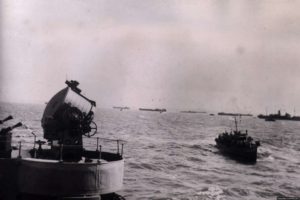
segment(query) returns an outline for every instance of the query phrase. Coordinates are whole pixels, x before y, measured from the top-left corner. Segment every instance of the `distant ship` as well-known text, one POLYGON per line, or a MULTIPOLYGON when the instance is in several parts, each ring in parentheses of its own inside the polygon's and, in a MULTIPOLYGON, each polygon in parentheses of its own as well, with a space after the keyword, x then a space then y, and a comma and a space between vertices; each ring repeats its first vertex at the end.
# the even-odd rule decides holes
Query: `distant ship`
POLYGON ((247 114, 235 113, 231 113, 219 112, 218 115, 219 115, 223 116, 221 115, 226 116, 254 116, 251 114, 247 114))
POLYGON ((162 113, 167 111, 167 110, 163 108, 163 109, 156 108, 156 109, 143 108, 139 108, 140 111, 153 111, 162 113))
POLYGON ((207 112, 203 111, 181 111, 181 113, 200 113, 205 114, 207 112))
POLYGON ((113 109, 117 109, 121 111, 125 110, 129 110, 130 108, 129 107, 115 106, 114 105, 113 109))
POLYGON ((300 116, 292 116, 288 113, 285 113, 285 115, 281 115, 281 111, 279 109, 277 113, 278 114, 261 115, 263 114, 258 115, 257 117, 261 119, 265 119, 265 121, 270 121, 281 120, 285 120, 300 121, 300 116))
POLYGON ((227 155, 239 161, 253 163, 255 163, 257 159, 257 149, 260 145, 260 141, 254 141, 252 137, 248 136, 248 131, 246 130, 243 134, 237 127, 237 121, 235 117, 235 120, 236 130, 229 133, 225 131, 221 134, 215 139, 216 143, 216 147, 225 155, 227 155))

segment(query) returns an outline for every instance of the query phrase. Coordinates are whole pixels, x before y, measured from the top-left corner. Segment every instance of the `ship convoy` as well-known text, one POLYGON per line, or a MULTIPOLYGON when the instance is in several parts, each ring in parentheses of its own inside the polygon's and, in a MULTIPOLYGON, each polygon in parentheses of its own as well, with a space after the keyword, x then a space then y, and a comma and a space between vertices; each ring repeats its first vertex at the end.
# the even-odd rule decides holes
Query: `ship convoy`
MULTIPOLYGON (((20 141, 17 148, 13 148, 12 141, 12 129, 22 126, 22 122, 10 127, 4 128, 0 131, 0 199, 5 200, 99 200, 123 200, 125 198, 115 192, 122 190, 123 180, 124 163, 123 154, 123 146, 124 142, 120 140, 110 140, 96 137, 92 137, 97 133, 97 125, 93 120, 94 114, 93 110, 96 106, 96 102, 89 99, 81 94, 81 90, 77 86, 80 84, 76 81, 66 81, 67 87, 58 92, 47 104, 41 121, 44 135, 44 139, 40 140, 36 140, 36 134, 32 132, 34 140, 32 144, 32 148, 26 149, 20 141), (102 151, 102 139, 106 141, 107 147, 116 149, 112 152, 102 151), (89 141, 90 146, 84 145, 85 140, 89 141)), ((0 121, 0 125, 7 121, 12 119, 12 115, 0 121)))
MULTIPOLYGON (((102 145, 99 145, 99 140, 104 138, 94 137, 97 132, 97 124, 93 121, 94 115, 93 109, 96 107, 96 102, 89 99, 81 94, 78 81, 66 81, 67 87, 56 93, 46 105, 41 122, 43 130, 43 140, 38 140, 34 132, 31 132, 34 139, 32 148, 26 149, 22 149, 22 142, 19 142, 18 147, 13 147, 12 142, 12 130, 23 125, 21 122, 9 127, 1 129, 0 134, 0 200, 7 200, 116 200, 124 200, 125 198, 115 192, 122 190, 123 182, 124 163, 123 154, 124 141, 118 140, 110 140, 106 139, 103 141, 115 142, 116 146, 116 152, 102 151, 102 145), (87 138, 92 143, 93 149, 84 146, 84 142, 87 138)), ((235 130, 228 132, 226 131, 220 134, 215 138, 216 146, 221 153, 238 161, 250 163, 255 163, 257 159, 257 150, 261 143, 255 140, 249 135, 247 130, 243 132, 238 129, 236 116, 253 116, 249 114, 244 115, 237 113, 218 113, 218 115, 226 115, 235 117, 235 130)), ((300 117, 295 116, 291 117, 288 113, 282 116, 279 110, 278 114, 264 115, 257 116, 268 121, 281 120, 293 120, 300 121, 300 117)), ((140 111, 166 112, 166 109, 155 109, 139 108, 140 111)), ((0 121, 0 125, 13 118, 12 115, 0 121)), ((112 107, 121 111, 131 109, 128 107, 112 107)), ((182 111, 182 113, 204 113, 206 112, 182 111)))

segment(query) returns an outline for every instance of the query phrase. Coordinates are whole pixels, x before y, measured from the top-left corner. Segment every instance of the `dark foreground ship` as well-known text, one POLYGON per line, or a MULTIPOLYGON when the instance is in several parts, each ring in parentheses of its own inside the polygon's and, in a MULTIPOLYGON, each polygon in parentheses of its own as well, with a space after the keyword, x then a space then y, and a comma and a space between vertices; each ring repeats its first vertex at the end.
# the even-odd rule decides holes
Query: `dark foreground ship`
POLYGON ((257 159, 257 149, 259 145, 260 147, 260 142, 258 141, 254 141, 252 137, 248 136, 248 134, 247 129, 243 134, 237 127, 237 122, 235 117, 235 120, 236 130, 229 133, 225 132, 221 134, 215 139, 216 143, 216 147, 225 155, 227 155, 232 158, 233 158, 238 161, 243 162, 251 163, 255 163, 257 159))
MULTIPOLYGON (((36 135, 32 132, 34 140, 32 144, 33 148, 28 147, 28 143, 24 144, 20 142, 16 150, 12 150, 12 129, 23 125, 19 123, 11 127, 3 128, 0 132, 0 199, 3 200, 115 200, 123 200, 123 197, 114 192, 121 190, 123 183, 123 173, 124 169, 123 150, 123 142, 119 140, 114 140, 115 145, 110 144, 108 149, 115 148, 117 152, 107 152, 102 151, 102 138, 91 137, 97 133, 97 127, 93 120, 94 114, 92 110, 97 104, 81 94, 81 90, 77 87, 79 83, 75 81, 66 81, 67 87, 59 92, 50 100, 45 109, 42 119, 42 125, 44 133, 44 139, 36 141, 36 135)), ((11 116, 1 121, 1 123, 11 118, 11 116)))

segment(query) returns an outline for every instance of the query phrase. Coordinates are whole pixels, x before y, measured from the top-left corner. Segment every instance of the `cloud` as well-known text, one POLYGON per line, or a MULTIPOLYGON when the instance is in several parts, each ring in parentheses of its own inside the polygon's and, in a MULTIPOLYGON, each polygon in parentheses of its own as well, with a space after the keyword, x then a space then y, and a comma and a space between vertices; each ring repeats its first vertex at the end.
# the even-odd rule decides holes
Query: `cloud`
POLYGON ((284 104, 295 104, 298 97, 299 73, 298 66, 300 61, 297 55, 299 39, 299 28, 298 24, 300 16, 297 9, 298 1, 271 3, 267 1, 241 1, 237 2, 197 1, 103 1, 62 0, 46 1, 31 0, 25 2, 16 0, 10 1, 4 1, 2 43, 3 56, 1 62, 1 98, 10 101, 44 102, 60 88, 66 78, 78 79, 84 88, 99 101, 98 105, 109 106, 113 104, 143 105, 181 107, 202 107, 206 109, 234 109, 255 108, 259 110, 271 101, 276 105, 284 104))

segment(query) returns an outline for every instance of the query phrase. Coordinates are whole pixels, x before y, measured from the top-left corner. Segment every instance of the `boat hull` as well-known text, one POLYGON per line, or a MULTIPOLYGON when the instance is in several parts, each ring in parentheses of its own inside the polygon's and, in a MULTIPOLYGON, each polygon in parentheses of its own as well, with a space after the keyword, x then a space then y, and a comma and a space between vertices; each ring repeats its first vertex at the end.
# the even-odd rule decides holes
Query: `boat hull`
POLYGON ((123 181, 124 161, 123 159, 116 161, 109 162, 105 161, 101 162, 85 163, 73 163, 61 162, 53 160, 37 159, 28 158, 22 159, 8 159, 2 158, 0 161, 0 184, 6 187, 0 187, 0 199, 6 200, 25 199, 34 199, 34 197, 43 197, 43 199, 94 199, 100 199, 100 195, 113 193, 122 189, 123 181))
POLYGON ((244 162, 255 163, 257 159, 257 147, 254 147, 250 149, 246 148, 242 148, 233 146, 232 147, 217 143, 216 147, 220 150, 221 153, 238 161, 244 162))

